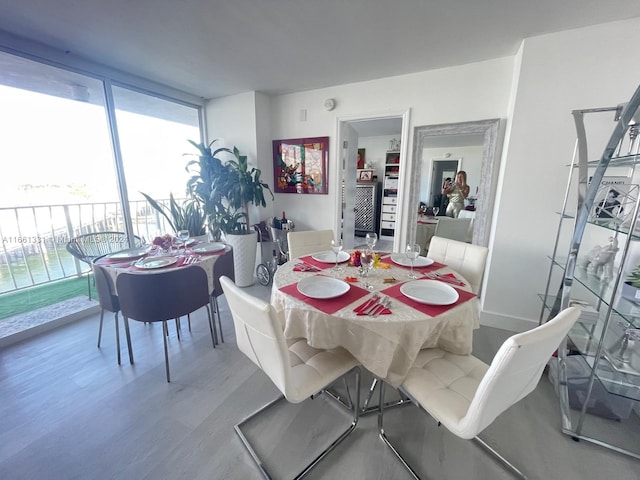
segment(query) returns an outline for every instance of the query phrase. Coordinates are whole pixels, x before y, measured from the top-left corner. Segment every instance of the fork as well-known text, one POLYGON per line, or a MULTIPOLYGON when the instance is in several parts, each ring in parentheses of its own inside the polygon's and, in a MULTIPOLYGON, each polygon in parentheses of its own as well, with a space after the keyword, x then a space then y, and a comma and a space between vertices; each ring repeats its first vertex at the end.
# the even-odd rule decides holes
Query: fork
POLYGON ((373 317, 374 318, 378 317, 385 309, 389 307, 391 303, 391 299, 387 296, 383 296, 378 304, 374 306, 374 308, 369 311, 368 315, 373 317))

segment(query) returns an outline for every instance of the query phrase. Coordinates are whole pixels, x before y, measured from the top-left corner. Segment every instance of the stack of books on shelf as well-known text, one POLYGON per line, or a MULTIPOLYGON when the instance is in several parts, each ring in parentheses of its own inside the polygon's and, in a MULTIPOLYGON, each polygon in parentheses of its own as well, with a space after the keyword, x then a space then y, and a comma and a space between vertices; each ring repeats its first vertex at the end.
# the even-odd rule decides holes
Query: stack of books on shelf
POLYGON ((574 299, 569 301, 569 306, 575 306, 581 308, 581 312, 580 316, 577 321, 581 323, 586 324, 592 325, 597 323, 599 316, 599 312, 589 302, 582 300, 574 299))

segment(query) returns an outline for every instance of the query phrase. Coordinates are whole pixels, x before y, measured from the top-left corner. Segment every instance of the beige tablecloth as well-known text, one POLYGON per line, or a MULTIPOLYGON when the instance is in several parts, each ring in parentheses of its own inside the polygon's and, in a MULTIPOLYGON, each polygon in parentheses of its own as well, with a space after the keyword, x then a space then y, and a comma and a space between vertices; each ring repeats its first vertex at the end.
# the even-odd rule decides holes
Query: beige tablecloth
MULTIPOLYGON (((159 274, 177 268, 183 268, 191 265, 175 266, 175 265, 162 268, 143 270, 131 265, 131 262, 124 261, 120 262, 110 262, 105 259, 101 259, 96 262, 101 266, 105 267, 110 276, 115 290, 117 276, 123 273, 142 274, 159 274)), ((208 255, 199 255, 198 262, 191 264, 203 268, 207 274, 209 292, 212 292, 214 287, 214 265, 216 261, 221 255, 210 254, 208 255)), ((225 252, 229 251, 230 247, 226 246, 225 252)))
MULTIPOLYGON (((342 347, 349 351, 361 364, 375 375, 394 386, 400 385, 421 349, 438 347, 456 354, 471 354, 473 330, 479 326, 479 305, 477 297, 460 304, 435 317, 431 317, 418 311, 398 300, 394 300, 391 306, 392 314, 373 317, 357 315, 353 310, 371 296, 362 297, 333 314, 329 315, 292 296, 280 291, 281 287, 296 283, 305 276, 321 274, 341 278, 348 276, 358 276, 358 269, 354 267, 345 267, 342 273, 335 272, 330 268, 317 272, 293 272, 294 260, 279 267, 275 275, 271 298, 271 302, 279 313, 284 323, 284 330, 286 338, 306 338, 310 346, 325 349, 342 347)), ((383 279, 393 277, 401 281, 408 281, 408 269, 395 266, 388 269, 372 269, 369 280, 377 292, 391 286, 383 283, 383 279)), ((453 272, 449 267, 438 271, 444 273, 453 272)), ((463 279, 461 275, 454 272, 457 277, 463 279)), ((461 287, 469 292, 470 287, 461 287)))

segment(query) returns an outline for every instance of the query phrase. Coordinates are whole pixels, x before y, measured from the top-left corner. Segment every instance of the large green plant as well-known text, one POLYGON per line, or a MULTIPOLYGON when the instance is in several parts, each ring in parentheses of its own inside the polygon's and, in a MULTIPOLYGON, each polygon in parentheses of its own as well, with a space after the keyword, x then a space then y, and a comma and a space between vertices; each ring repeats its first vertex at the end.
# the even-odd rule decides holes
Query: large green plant
POLYGON ((250 233, 251 222, 249 216, 249 204, 266 207, 265 190, 269 192, 273 201, 274 197, 268 184, 261 180, 261 170, 254 167, 249 168, 246 155, 240 155, 238 148, 234 147, 232 152, 234 157, 224 164, 219 176, 212 182, 212 196, 217 202, 217 206, 220 210, 220 228, 224 233, 239 234, 246 234, 250 233))
POLYGON ((198 236, 206 234, 206 216, 201 207, 195 200, 191 199, 186 200, 182 205, 179 205, 172 194, 170 194, 169 206, 159 203, 147 194, 140 192, 154 209, 164 216, 171 227, 176 234, 180 230, 188 230, 192 236, 198 236))
POLYGON ((636 288, 640 288, 640 265, 635 267, 633 271, 631 271, 627 279, 627 283, 631 285, 636 288))
MULTIPOLYGON (((208 144, 200 143, 191 140, 187 141, 198 150, 198 156, 186 164, 186 169, 190 176, 187 182, 187 188, 190 195, 200 206, 206 217, 207 226, 214 239, 219 240, 222 231, 221 226, 225 212, 220 195, 214 192, 214 185, 224 173, 225 169, 223 161, 217 156, 221 153, 232 153, 228 148, 220 148, 212 150, 215 140, 208 144)), ((184 155, 195 156, 191 154, 184 155)))

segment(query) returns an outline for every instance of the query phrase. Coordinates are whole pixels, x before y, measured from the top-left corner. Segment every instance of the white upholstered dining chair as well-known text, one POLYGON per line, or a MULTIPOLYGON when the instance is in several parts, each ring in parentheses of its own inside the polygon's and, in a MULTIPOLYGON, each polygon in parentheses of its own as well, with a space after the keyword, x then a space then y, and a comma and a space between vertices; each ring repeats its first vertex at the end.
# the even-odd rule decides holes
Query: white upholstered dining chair
POLYGON ((440 237, 434 235, 431 239, 428 252, 428 257, 434 260, 447 265, 461 274, 469 282, 471 289, 475 295, 479 293, 484 273, 488 252, 488 248, 483 246, 475 245, 440 237))
POLYGON ((289 249, 289 259, 294 259, 304 255, 324 251, 331 251, 331 242, 334 237, 334 234, 332 230, 320 230, 318 231, 309 231, 289 232, 287 236, 287 241, 289 249))
MULTIPOLYGON (((550 357, 580 315, 580 310, 574 306, 560 312, 555 318, 544 324, 526 332, 513 335, 504 342, 489 365, 471 355, 465 356, 452 354, 436 348, 422 350, 398 390, 455 435, 464 439, 475 439, 513 473, 522 478, 527 477, 477 436, 501 414, 534 390, 550 357)), ((383 422, 384 410, 384 381, 380 387, 380 403, 378 417, 379 435, 416 479, 420 478, 391 443, 385 434, 383 422)))
POLYGON ((284 398, 291 403, 299 403, 322 391, 327 387, 348 373, 353 372, 355 376, 355 402, 350 402, 353 412, 353 420, 346 430, 298 474, 295 478, 301 478, 305 475, 355 429, 359 415, 360 368, 358 362, 344 349, 321 350, 310 347, 304 339, 286 340, 279 320, 272 305, 250 295, 237 286, 227 277, 223 276, 220 281, 232 314, 238 348, 269 377, 283 394, 235 425, 235 430, 265 477, 271 478, 264 465, 242 431, 241 426, 259 414, 284 398))
POLYGON ((452 218, 445 216, 440 216, 435 230, 434 236, 465 242, 468 240, 470 227, 472 220, 471 218, 452 218))

